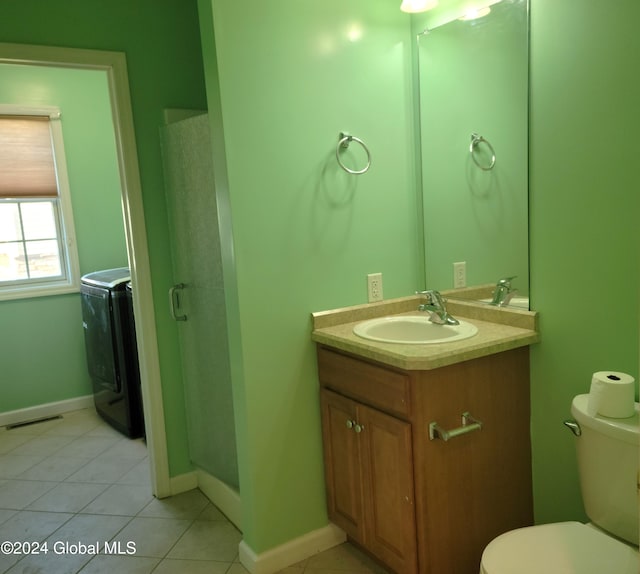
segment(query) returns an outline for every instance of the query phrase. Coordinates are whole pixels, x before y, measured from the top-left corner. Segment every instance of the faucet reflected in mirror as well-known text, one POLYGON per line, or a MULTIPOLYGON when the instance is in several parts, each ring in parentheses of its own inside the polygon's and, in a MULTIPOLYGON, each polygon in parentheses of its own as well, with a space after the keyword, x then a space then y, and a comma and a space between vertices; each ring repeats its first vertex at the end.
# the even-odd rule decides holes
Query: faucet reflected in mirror
POLYGON ((517 289, 512 288, 512 282, 517 276, 511 276, 513 277, 504 278, 499 280, 493 293, 493 296, 490 305, 503 306, 508 305, 511 300, 517 292, 517 289))

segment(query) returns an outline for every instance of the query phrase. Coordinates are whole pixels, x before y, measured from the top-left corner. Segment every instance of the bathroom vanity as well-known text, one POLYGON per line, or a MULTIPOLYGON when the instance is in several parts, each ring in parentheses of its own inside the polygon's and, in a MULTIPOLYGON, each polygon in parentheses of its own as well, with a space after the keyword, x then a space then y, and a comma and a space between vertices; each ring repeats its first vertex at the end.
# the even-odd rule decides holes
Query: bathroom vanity
POLYGON ((479 326, 477 336, 463 341, 430 345, 408 345, 368 341, 353 334, 353 327, 361 321, 376 316, 415 312, 417 298, 407 298, 390 302, 314 314, 313 338, 317 345, 328 512, 331 520, 345 531, 348 537, 398 574, 477 574, 483 548, 500 533, 532 523, 532 488, 529 425, 529 345, 538 341, 535 312, 488 308, 471 304, 449 305, 451 313, 479 326))

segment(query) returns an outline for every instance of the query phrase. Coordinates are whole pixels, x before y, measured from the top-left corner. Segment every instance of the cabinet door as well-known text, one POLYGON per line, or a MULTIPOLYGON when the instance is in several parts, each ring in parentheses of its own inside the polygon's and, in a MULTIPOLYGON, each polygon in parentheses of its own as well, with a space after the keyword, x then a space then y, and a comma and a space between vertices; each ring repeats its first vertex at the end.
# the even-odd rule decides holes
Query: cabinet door
POLYGON ((358 446, 358 435, 352 426, 357 417, 355 402, 330 391, 322 390, 321 394, 324 456, 328 511, 330 519, 356 541, 363 543, 363 509, 361 467, 358 446))
POLYGON ((411 425, 374 409, 359 405, 356 418, 363 428, 359 434, 362 464, 365 507, 365 544, 368 549, 387 565, 397 572, 408 574, 417 572, 417 547, 415 517, 412 442, 411 439, 411 425))
POLYGON ((528 348, 524 347, 416 374, 416 409, 424 424, 416 425, 414 437, 415 475, 419 512, 417 520, 421 543, 421 566, 433 574, 474 574, 479 571, 482 552, 491 540, 504 532, 532 524, 532 501, 530 432, 528 348), (447 440, 428 440, 428 423, 434 421, 446 429, 458 428, 462 423, 461 414, 467 411, 483 422, 482 429, 447 440))

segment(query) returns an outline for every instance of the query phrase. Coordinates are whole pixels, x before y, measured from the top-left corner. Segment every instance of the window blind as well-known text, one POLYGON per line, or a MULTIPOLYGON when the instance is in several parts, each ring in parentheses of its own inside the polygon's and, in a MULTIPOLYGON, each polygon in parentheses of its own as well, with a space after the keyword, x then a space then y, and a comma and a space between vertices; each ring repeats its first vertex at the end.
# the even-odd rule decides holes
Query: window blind
POLYGON ((17 198, 58 197, 58 191, 48 116, 30 116, 0 115, 0 198, 17 198))

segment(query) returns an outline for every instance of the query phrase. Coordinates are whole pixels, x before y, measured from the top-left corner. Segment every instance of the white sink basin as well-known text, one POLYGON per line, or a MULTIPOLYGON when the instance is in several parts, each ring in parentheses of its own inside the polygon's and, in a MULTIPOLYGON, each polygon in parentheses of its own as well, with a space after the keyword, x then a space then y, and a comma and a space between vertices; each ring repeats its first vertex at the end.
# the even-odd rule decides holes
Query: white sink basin
POLYGON ((430 322, 427 314, 421 315, 391 316, 373 319, 357 324, 353 330, 355 334, 366 339, 383 342, 410 344, 430 344, 456 341, 472 337, 478 332, 477 326, 461 320, 459 325, 441 325, 430 322))

